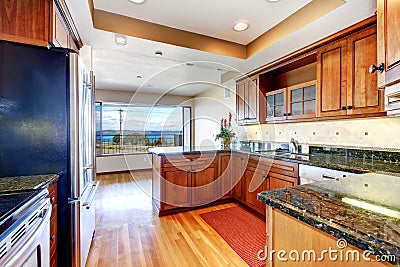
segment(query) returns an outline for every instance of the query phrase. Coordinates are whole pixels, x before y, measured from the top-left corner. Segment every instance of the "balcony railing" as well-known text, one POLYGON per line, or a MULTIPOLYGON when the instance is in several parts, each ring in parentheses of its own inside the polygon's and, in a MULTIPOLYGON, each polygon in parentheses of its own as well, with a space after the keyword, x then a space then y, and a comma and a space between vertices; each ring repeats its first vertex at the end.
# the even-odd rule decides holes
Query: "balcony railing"
POLYGON ((156 147, 167 147, 182 146, 182 135, 175 134, 173 137, 171 136, 166 137, 158 135, 134 136, 126 136, 113 138, 113 140, 108 139, 106 141, 99 136, 96 137, 96 154, 99 155, 122 154, 134 153, 145 152, 149 152, 149 148, 156 147))

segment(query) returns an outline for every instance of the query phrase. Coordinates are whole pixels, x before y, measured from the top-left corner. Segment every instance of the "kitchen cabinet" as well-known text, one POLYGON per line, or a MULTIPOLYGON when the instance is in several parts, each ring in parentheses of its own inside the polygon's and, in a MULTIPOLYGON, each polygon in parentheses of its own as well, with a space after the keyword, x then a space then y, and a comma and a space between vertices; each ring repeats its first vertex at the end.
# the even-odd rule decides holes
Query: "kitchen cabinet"
POLYGON ((384 93, 382 90, 378 90, 378 73, 369 73, 369 66, 377 61, 377 38, 376 27, 371 27, 348 37, 348 61, 347 96, 347 115, 363 114, 384 112, 384 93))
POLYGON ((302 83, 285 88, 273 91, 266 94, 267 108, 267 114, 266 118, 267 122, 302 119, 312 118, 316 117, 316 80, 302 83))
POLYGON ((317 100, 317 111, 318 117, 328 117, 372 114, 383 115, 378 113, 384 112, 384 102, 383 93, 378 90, 377 77, 377 73, 369 74, 369 66, 376 61, 376 53, 377 49, 376 42, 376 26, 372 26, 348 36, 344 39, 338 41, 328 45, 320 49, 318 55, 318 77, 317 100))
POLYGON ((234 194, 234 198, 260 215, 265 215, 265 205, 261 202, 257 200, 257 194, 266 190, 271 190, 279 188, 285 188, 291 186, 298 185, 299 178, 298 177, 298 164, 284 161, 275 160, 267 158, 252 156, 250 156, 243 167, 240 189, 240 194, 234 194))
POLYGON ((377 0, 377 8, 378 42, 378 58, 376 62, 372 63, 374 66, 371 71, 378 71, 378 83, 379 87, 383 88, 394 84, 400 82, 400 52, 399 48, 400 38, 399 24, 400 18, 400 2, 393 0, 377 0))
POLYGON ((247 161, 248 157, 245 155, 234 154, 233 157, 233 174, 232 181, 235 186, 233 188, 233 198, 241 202, 244 202, 245 198, 245 193, 244 188, 245 190, 244 179, 241 178, 243 178, 245 169, 246 169, 247 161))
POLYGON ((194 154, 192 155, 166 156, 159 157, 153 154, 153 201, 158 209, 160 215, 175 213, 192 207, 205 205, 216 201, 220 195, 220 188, 218 178, 218 170, 217 161, 214 154, 207 155, 194 154))
POLYGON ((208 166, 192 166, 191 174, 192 186, 191 184, 192 192, 192 198, 191 205, 197 206, 200 205, 204 205, 212 202, 218 199, 219 195, 217 191, 218 188, 216 184, 217 176, 216 168, 214 164, 208 166))
POLYGON ((0 10, 2 15, 0 18, 0 39, 9 41, 47 47, 51 46, 67 48, 77 51, 83 45, 64 0, 5 0, 0 2, 0 10))
POLYGON ((240 125, 261 123, 265 121, 265 97, 263 92, 259 86, 259 79, 257 75, 252 77, 246 78, 237 82, 236 87, 236 105, 237 123, 240 125))
POLYGON ((50 220, 50 266, 52 267, 56 267, 57 265, 57 240, 58 242, 57 233, 57 218, 58 220, 57 211, 57 183, 53 183, 48 189, 50 202, 52 206, 52 212, 50 220))
POLYGON ((219 154, 218 159, 218 176, 220 191, 218 192, 219 196, 223 199, 231 198, 232 196, 232 189, 234 186, 232 176, 233 163, 231 161, 231 155, 232 154, 229 153, 225 154, 219 154))
MULTIPOLYGON (((316 252, 317 258, 320 258, 322 251, 330 249, 338 250, 338 239, 316 228, 311 226, 275 209, 268 207, 267 216, 267 244, 270 250, 278 251, 282 250, 288 252, 282 257, 289 259, 288 255, 290 251, 296 251, 300 252, 300 259, 302 251, 310 251, 311 249, 316 252)), ((349 244, 348 244, 343 250, 343 255, 348 255, 350 260, 350 261, 330 260, 327 253, 322 260, 308 261, 310 266, 332 267, 341 266, 345 267, 370 266, 394 266, 387 263, 373 261, 367 262, 362 260, 363 251, 349 244), (353 261, 351 257, 353 255, 351 251, 356 251, 360 252, 360 261, 355 260, 353 261)), ((295 262, 290 260, 285 262, 277 259, 277 254, 274 254, 273 261, 267 260, 266 266, 270 267, 291 266, 305 266, 305 262, 300 260, 295 262)))
POLYGON ((318 55, 318 63, 317 74, 318 78, 317 93, 317 111, 318 117, 335 116, 342 116, 347 114, 346 109, 347 102, 346 101, 346 90, 347 82, 346 84, 347 64, 346 60, 347 50, 347 44, 346 40, 342 40, 328 45, 320 49, 318 55))
POLYGON ((261 214, 264 214, 265 210, 265 205, 257 199, 257 194, 265 190, 269 190, 268 180, 265 172, 261 171, 255 171, 250 169, 246 169, 244 176, 245 185, 246 191, 246 197, 245 201, 246 205, 261 214))

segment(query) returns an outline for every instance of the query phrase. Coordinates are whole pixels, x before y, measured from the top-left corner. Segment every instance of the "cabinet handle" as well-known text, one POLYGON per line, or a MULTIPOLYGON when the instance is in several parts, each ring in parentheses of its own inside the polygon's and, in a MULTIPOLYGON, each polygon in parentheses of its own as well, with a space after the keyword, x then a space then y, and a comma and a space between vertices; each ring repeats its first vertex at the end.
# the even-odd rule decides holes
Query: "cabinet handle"
POLYGON ((350 110, 354 107, 350 106, 347 106, 346 109, 348 110, 350 110))
POLYGON ((262 178, 267 179, 269 177, 266 175, 262 175, 262 178))
POLYGON ((380 72, 378 73, 383 73, 384 71, 384 63, 380 63, 378 66, 374 65, 372 65, 369 67, 369 71, 371 74, 375 72, 376 71, 380 72))
POLYGON ((50 239, 52 241, 56 240, 55 239, 55 236, 51 236, 50 239))
POLYGON ((291 113, 287 113, 286 116, 291 116, 291 113))
POLYGON ((343 106, 342 108, 341 106, 341 110, 347 110, 347 107, 343 106))
POLYGON ((53 196, 50 200, 51 203, 54 203, 55 202, 55 198, 53 196))

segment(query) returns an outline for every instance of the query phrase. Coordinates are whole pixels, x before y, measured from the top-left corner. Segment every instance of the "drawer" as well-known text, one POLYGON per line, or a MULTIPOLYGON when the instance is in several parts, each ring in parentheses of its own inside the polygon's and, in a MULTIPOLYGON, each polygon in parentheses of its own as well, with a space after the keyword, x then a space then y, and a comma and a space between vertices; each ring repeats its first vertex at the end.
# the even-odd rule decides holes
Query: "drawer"
POLYGON ((284 175, 293 177, 297 178, 298 176, 298 165, 299 164, 290 162, 275 160, 272 165, 270 171, 271 172, 284 175))
POLYGON ((191 168, 191 166, 206 166, 215 165, 216 155, 190 155, 190 157, 182 155, 182 156, 167 157, 163 157, 162 162, 163 163, 163 167, 167 168, 170 167, 175 167, 187 170, 191 168))

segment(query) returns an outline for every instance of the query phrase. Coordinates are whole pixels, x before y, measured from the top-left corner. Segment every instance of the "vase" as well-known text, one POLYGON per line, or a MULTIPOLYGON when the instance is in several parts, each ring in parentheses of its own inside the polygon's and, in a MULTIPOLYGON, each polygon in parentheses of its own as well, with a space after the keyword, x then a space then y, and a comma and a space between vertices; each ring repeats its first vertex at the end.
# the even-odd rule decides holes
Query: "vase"
POLYGON ((231 140, 225 139, 224 138, 222 145, 224 150, 225 149, 230 149, 231 140))

